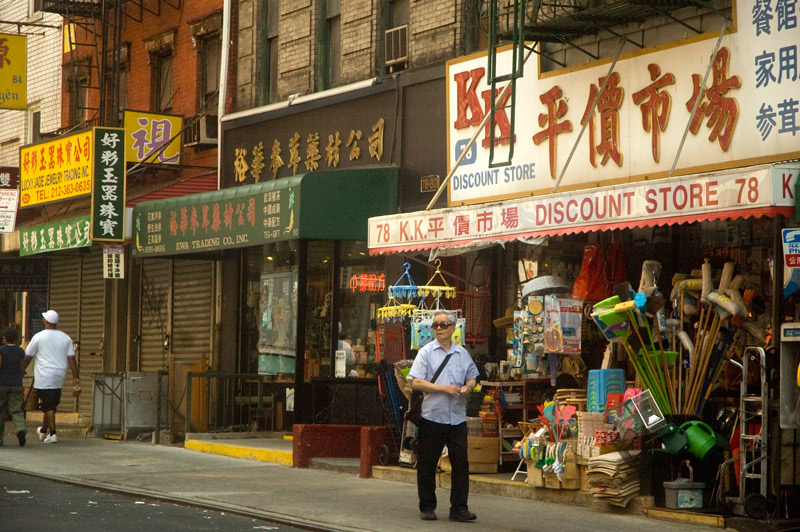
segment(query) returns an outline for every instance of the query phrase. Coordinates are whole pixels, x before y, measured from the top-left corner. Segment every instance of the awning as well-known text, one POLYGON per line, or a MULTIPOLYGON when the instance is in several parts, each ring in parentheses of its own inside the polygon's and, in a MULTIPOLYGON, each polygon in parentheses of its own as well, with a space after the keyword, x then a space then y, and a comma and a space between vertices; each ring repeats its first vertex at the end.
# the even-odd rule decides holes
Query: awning
POLYGON ((712 220, 782 215, 793 216, 795 209, 795 189, 800 163, 765 165, 728 171, 656 180, 483 204, 377 217, 369 219, 369 254, 415 251, 458 246, 477 241, 506 241, 524 237, 548 236, 649 226, 670 225, 712 220))
POLYGON ((281 179, 187 196, 139 203, 133 208, 134 236, 133 256, 162 256, 252 246, 283 240, 304 239, 367 240, 367 218, 397 211, 398 167, 354 169, 320 170, 281 179))

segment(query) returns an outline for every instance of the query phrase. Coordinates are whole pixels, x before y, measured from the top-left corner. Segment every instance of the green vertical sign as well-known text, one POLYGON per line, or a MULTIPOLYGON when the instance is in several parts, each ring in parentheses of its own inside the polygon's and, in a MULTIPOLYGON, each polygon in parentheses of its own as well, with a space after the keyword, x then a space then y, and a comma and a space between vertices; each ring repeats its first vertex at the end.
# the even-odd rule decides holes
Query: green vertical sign
POLYGON ((125 190, 126 192, 124 128, 116 128, 96 127, 93 131, 94 148, 93 153, 91 235, 91 241, 124 242, 125 190))

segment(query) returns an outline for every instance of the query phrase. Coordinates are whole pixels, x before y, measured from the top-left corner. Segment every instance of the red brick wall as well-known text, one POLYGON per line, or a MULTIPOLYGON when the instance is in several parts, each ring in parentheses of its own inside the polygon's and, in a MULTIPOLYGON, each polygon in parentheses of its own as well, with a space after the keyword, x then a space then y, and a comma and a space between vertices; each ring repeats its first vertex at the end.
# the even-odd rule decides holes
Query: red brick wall
MULTIPOLYGON (((197 49, 193 48, 191 27, 188 23, 200 20, 222 10, 224 0, 194 0, 180 3, 181 9, 176 9, 164 2, 160 2, 161 16, 142 10, 140 21, 124 16, 122 41, 130 44, 128 86, 121 89, 127 93, 127 109, 151 111, 151 66, 148 62, 149 56, 144 43, 148 39, 171 30, 175 31, 175 45, 173 59, 173 90, 172 113, 190 118, 198 111, 199 75, 201 71, 197 49)), ((185 176, 216 171, 217 150, 213 148, 185 148, 182 164, 212 168, 183 169, 185 176)), ((229 113, 235 107, 236 81, 236 51, 234 46, 230 55, 226 109, 229 113)), ((66 66, 75 57, 94 56, 94 51, 88 47, 80 47, 75 54, 64 54, 63 62, 66 66)), ((62 98, 62 126, 68 125, 69 96, 65 89, 62 98)), ((88 99, 89 107, 98 107, 98 90, 91 90, 88 99)), ((237 9, 235 0, 232 12, 233 20, 232 39, 235 44, 237 9)), ((92 86, 97 87, 97 68, 92 68, 92 86)), ((86 42, 89 38, 79 31, 78 42, 86 42)), ((138 18, 139 13, 135 6, 128 6, 135 11, 133 15, 138 18)))

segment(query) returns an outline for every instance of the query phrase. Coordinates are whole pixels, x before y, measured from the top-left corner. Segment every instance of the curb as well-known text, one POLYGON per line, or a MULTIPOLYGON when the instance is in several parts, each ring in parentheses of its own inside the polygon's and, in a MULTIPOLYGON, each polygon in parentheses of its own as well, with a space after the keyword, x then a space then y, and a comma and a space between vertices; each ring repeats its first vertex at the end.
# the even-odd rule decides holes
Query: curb
POLYGON ((235 445, 216 443, 212 441, 194 440, 188 440, 183 443, 185 449, 230 457, 275 463, 291 467, 293 464, 293 453, 290 451, 284 451, 246 447, 239 445, 235 445))
POLYGON ((721 528, 726 528, 725 517, 720 515, 692 513, 692 512, 675 511, 667 509, 658 509, 653 508, 649 509, 644 509, 644 514, 649 517, 676 522, 680 522, 710 526, 721 528))

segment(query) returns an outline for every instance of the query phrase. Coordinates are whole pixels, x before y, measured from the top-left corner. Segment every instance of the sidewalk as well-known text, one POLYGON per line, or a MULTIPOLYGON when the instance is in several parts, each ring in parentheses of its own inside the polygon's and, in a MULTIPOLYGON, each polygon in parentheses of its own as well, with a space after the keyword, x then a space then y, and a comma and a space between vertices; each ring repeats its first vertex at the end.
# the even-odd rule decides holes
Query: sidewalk
MULTIPOLYGON (((58 444, 43 444, 30 431, 28 445, 20 449, 13 433, 5 435, 5 446, 0 451, 0 468, 97 488, 158 498, 269 519, 286 524, 320 530, 343 531, 368 530, 384 532, 405 532, 410 527, 423 530, 461 530, 468 525, 447 521, 449 491, 439 488, 439 522, 424 522, 419 520, 416 502, 416 487, 412 483, 360 478, 355 474, 315 469, 295 469, 269 461, 249 460, 190 450, 174 446, 154 446, 148 443, 111 441, 95 438, 61 437, 58 444)), ((478 514, 477 524, 497 531, 562 530, 567 523, 572 530, 630 532, 658 526, 661 532, 687 531, 688 525, 578 507, 473 492, 470 496, 470 509, 478 514)), ((285 452, 272 446, 287 446, 283 440, 262 441, 257 444, 274 452, 285 452)), ((227 440, 220 443, 230 447, 249 446, 227 440)), ((697 526, 694 530, 716 530, 706 526, 697 526)))

